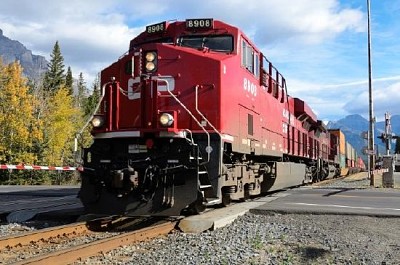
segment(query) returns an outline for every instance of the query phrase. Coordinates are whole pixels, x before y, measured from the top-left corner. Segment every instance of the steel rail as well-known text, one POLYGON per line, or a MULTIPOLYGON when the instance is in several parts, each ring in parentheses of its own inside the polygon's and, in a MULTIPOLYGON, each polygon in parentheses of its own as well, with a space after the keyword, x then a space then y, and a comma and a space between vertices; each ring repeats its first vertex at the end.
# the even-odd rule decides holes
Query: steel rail
POLYGON ((86 225, 86 222, 77 223, 54 227, 44 229, 36 230, 32 232, 28 232, 21 234, 9 236, 0 239, 0 250, 7 248, 12 248, 14 247, 27 245, 32 242, 36 242, 54 237, 60 236, 77 235, 85 233, 91 233, 91 232, 86 225))
POLYGON ((128 245, 136 242, 150 239, 158 236, 167 234, 174 229, 177 222, 168 222, 134 231, 113 237, 92 242, 88 244, 80 245, 67 249, 50 253, 46 255, 33 258, 14 263, 18 265, 27 264, 35 265, 60 264, 58 265, 66 264, 70 264, 78 260, 82 260, 89 257, 102 253, 104 253, 124 245, 128 245))

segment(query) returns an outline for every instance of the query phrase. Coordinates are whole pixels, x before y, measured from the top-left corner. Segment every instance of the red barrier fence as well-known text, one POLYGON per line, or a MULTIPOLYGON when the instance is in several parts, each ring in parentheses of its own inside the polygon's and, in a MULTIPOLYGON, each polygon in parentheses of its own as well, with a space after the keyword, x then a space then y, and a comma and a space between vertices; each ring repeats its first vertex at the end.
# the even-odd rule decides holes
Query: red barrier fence
POLYGON ((60 167, 54 166, 47 166, 27 165, 0 165, 0 170, 4 170, 8 169, 10 170, 14 169, 19 170, 46 170, 65 171, 76 171, 76 170, 80 171, 83 169, 80 167, 76 167, 64 166, 60 167))
POLYGON ((372 174, 380 174, 384 173, 389 172, 389 169, 385 168, 381 169, 379 169, 371 171, 372 174))

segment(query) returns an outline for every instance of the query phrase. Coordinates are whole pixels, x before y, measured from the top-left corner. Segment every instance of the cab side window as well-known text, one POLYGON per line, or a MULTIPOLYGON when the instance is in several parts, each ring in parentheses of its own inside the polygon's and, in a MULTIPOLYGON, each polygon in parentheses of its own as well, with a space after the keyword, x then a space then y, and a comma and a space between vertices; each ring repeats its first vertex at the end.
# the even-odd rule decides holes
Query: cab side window
POLYGON ((254 75, 257 77, 259 76, 259 56, 258 54, 248 42, 244 39, 242 39, 241 52, 242 53, 241 60, 241 65, 254 75))

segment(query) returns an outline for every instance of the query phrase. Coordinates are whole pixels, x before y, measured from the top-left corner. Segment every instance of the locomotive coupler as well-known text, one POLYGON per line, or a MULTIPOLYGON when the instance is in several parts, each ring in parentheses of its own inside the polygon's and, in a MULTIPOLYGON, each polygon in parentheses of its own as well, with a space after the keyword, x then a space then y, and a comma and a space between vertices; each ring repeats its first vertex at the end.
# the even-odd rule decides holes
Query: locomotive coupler
POLYGON ((118 191, 117 197, 121 197, 132 190, 137 188, 139 183, 138 178, 138 172, 133 169, 132 167, 129 167, 124 169, 111 171, 110 173, 112 177, 112 185, 114 189, 115 187, 118 191))

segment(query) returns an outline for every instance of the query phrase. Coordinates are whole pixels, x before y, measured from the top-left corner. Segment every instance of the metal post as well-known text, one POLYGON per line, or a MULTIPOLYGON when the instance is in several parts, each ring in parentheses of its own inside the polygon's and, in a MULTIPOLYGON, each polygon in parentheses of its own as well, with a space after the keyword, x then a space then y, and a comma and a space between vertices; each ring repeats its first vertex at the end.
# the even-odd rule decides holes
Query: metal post
POLYGON ((387 111, 385 114, 385 137, 386 155, 389 156, 391 152, 391 143, 392 139, 391 122, 391 117, 389 113, 387 111))
POLYGON ((370 151, 369 154, 369 170, 370 186, 374 186, 375 183, 374 178, 375 161, 374 140, 374 124, 373 105, 372 82, 372 73, 371 50, 371 33, 370 4, 370 0, 367 0, 368 27, 368 70, 369 92, 369 137, 368 146, 370 151))

